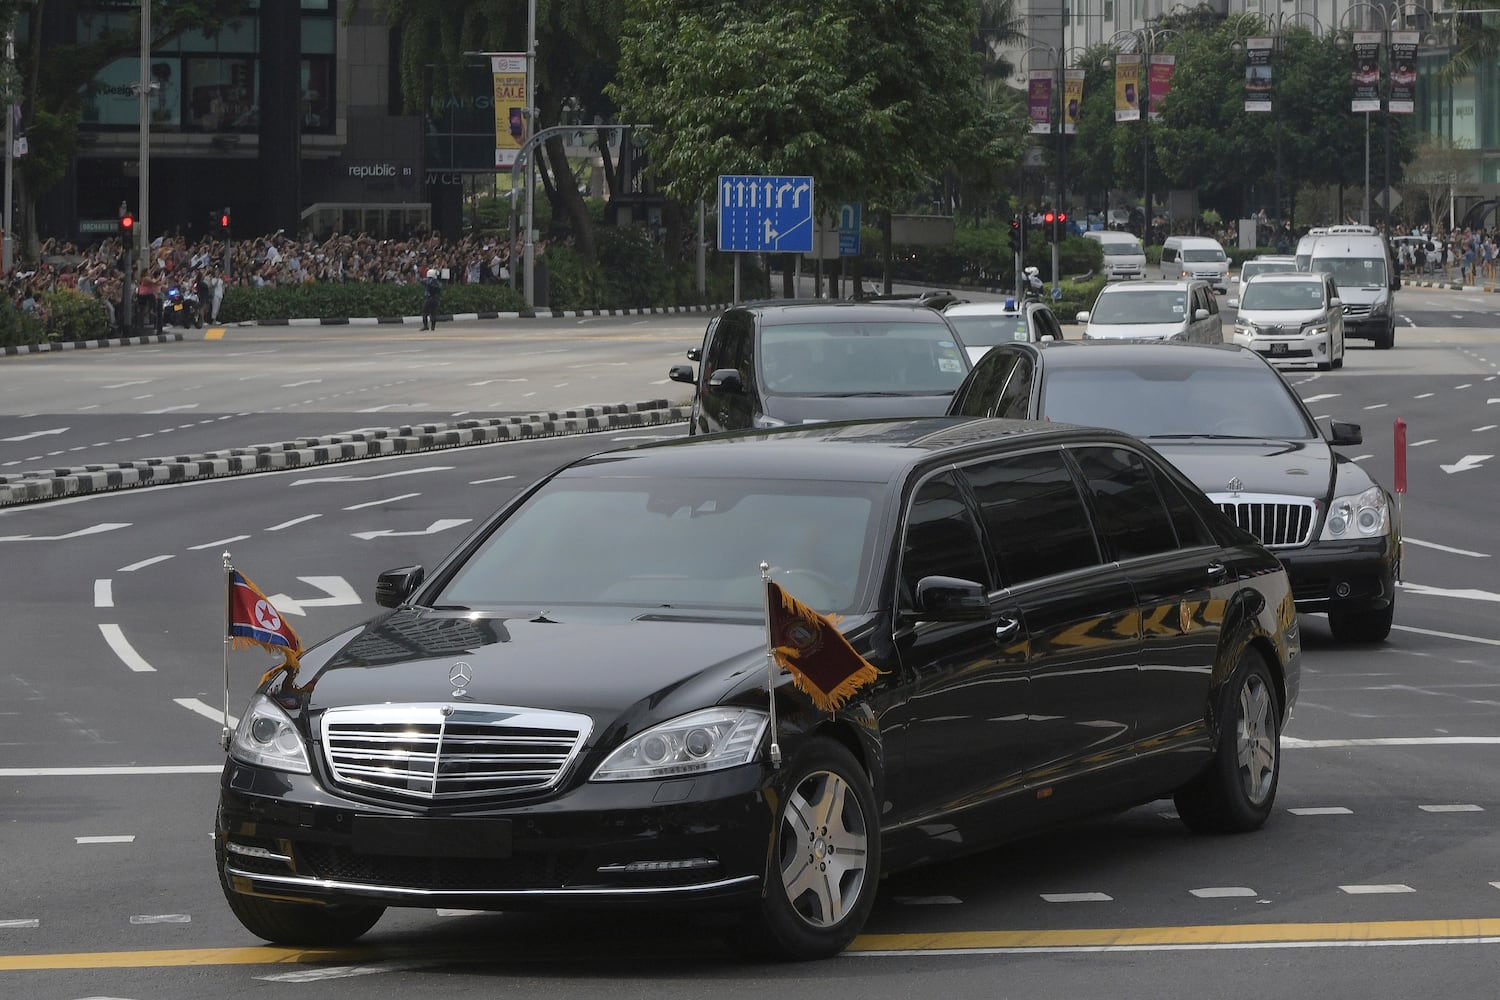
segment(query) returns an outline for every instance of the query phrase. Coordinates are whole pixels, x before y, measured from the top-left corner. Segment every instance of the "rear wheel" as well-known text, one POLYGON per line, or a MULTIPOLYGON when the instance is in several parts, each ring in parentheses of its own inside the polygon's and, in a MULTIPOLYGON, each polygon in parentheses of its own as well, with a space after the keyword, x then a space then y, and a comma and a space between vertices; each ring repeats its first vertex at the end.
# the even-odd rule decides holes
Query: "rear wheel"
POLYGON ((1330 630, 1335 638, 1344 642, 1374 643, 1384 641, 1392 629, 1394 606, 1393 602, 1381 609, 1367 608, 1329 611, 1328 616, 1330 630))
POLYGON ((1240 655, 1238 666, 1219 693, 1217 752, 1210 768, 1176 792, 1174 798, 1180 818, 1192 831, 1204 833, 1230 833, 1254 831, 1263 824, 1271 811, 1279 780, 1280 718, 1274 681, 1262 655, 1247 647, 1240 655))

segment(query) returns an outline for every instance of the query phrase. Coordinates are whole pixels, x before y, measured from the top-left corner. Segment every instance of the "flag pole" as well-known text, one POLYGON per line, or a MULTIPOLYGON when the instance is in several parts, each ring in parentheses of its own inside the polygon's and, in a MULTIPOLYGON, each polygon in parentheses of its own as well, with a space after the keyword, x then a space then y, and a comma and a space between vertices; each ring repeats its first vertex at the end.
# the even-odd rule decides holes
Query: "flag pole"
POLYGON ((773 768, 781 768, 782 756, 778 740, 778 732, 775 691, 776 687, 777 667, 774 652, 775 637, 771 634, 771 615, 769 585, 770 579, 770 566, 763 560, 759 565, 760 573, 763 584, 763 598, 765 607, 767 644, 768 697, 770 740, 769 756, 773 768))
POLYGON ((223 716, 220 742, 222 750, 227 753, 230 746, 229 713, 229 652, 231 647, 232 597, 231 576, 233 569, 230 552, 226 550, 222 555, 224 575, 225 609, 225 619, 222 638, 223 648, 223 716))

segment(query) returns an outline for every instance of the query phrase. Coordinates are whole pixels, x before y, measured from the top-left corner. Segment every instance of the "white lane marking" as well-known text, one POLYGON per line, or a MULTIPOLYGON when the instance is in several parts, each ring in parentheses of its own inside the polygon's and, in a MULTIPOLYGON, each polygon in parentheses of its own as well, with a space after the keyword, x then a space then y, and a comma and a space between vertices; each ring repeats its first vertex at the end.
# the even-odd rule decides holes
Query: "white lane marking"
POLYGON ((300 524, 320 518, 322 514, 309 514, 283 522, 265 529, 267 531, 279 531, 300 524))
POLYGON ((140 776, 196 774, 222 774, 224 767, 222 763, 210 765, 172 765, 150 766, 0 768, 0 778, 41 777, 45 778, 62 777, 89 777, 140 776))
POLYGON ((398 531, 390 529, 381 529, 372 531, 352 533, 352 537, 368 540, 383 537, 411 537, 435 534, 470 522, 473 519, 440 519, 433 522, 425 529, 410 531, 398 531))
POLYGON ((1405 543, 1450 553, 1480 558, 1488 558, 1489 554, 1475 551, 1456 548, 1417 539, 1405 535, 1403 539, 1405 543))
POLYGON ((103 386, 102 388, 112 390, 120 389, 133 386, 147 384, 153 380, 145 379, 140 380, 135 380, 112 384, 103 386))
POLYGON ((341 508, 345 511, 354 511, 396 502, 403 500, 421 496, 421 493, 408 493, 392 497, 370 501, 341 508))
POLYGON ((226 724, 231 728, 237 727, 239 719, 231 715, 226 718, 222 709, 211 706, 196 698, 174 698, 174 703, 189 710, 201 715, 222 726, 226 724))
POLYGON ((189 914, 160 914, 158 915, 132 915, 129 919, 130 925, 142 925, 172 923, 183 924, 192 922, 189 914))
POLYGON ((117 572, 131 572, 175 558, 170 554, 166 555, 160 555, 136 562, 120 568, 117 572))
POLYGON ((1446 736, 1438 737, 1399 737, 1332 739, 1304 739, 1283 736, 1281 741, 1283 749, 1331 749, 1385 747, 1475 745, 1500 745, 1500 737, 1481 736, 1465 737, 1446 736))
POLYGON ((1472 429, 1472 432, 1477 433, 1484 432, 1495 429, 1497 425, 1491 424, 1489 425, 1485 425, 1478 427, 1472 429))
POLYGON ((1424 812, 1437 813, 1483 812, 1483 807, 1476 804, 1435 804, 1431 805, 1419 805, 1419 809, 1424 812))
POLYGON ((1389 406, 1385 403, 1379 403, 1366 406, 1362 408, 1367 411, 1380 409, 1389 406))
POLYGON ((124 523, 104 523, 63 534, 52 536, 32 536, 28 535, 0 536, 0 542, 7 541, 52 541, 65 540, 103 533, 132 526, 130 522, 124 523))
POLYGON ((292 383, 282 384, 281 388, 295 388, 313 384, 319 384, 323 382, 322 378, 298 381, 292 383))
POLYGON ((1481 468, 1484 462, 1494 457, 1493 455, 1486 455, 1470 454, 1462 457, 1458 462, 1451 464, 1440 464, 1440 468, 1446 473, 1451 474, 1481 468))
POLYGON ((1492 646, 1500 646, 1500 640, 1462 634, 1445 632, 1401 625, 1393 625, 1392 629, 1410 633, 1492 646))
POLYGON ((101 623, 98 627, 107 643, 120 660, 133 672, 155 672, 155 668, 142 658, 125 637, 119 625, 101 623))
POLYGON ((294 487, 309 484, 357 482, 366 482, 440 471, 450 471, 454 468, 448 465, 439 467, 425 467, 365 476, 340 475, 301 479, 295 481, 290 485, 294 487))
POLYGON ((517 477, 511 475, 471 481, 470 480, 469 485, 481 485, 512 480, 517 477))
POLYGON ((114 607, 112 595, 112 579, 95 579, 94 584, 94 607, 99 608, 110 608, 114 607))
POLYGON ((296 972, 254 977, 260 981, 302 983, 357 977, 410 970, 423 967, 416 962, 389 962, 376 965, 326 967, 296 972))
POLYGON ((1328 399, 1338 398, 1341 394, 1337 393, 1325 393, 1312 396, 1305 399, 1304 402, 1309 404, 1328 399))
POLYGON ((1428 392, 1426 393, 1418 394, 1413 397, 1415 399, 1423 399, 1430 398, 1436 394, 1432 392, 1428 392))
POLYGON ((1472 386, 1472 383, 1465 383, 1453 387, 1456 390, 1466 389, 1472 386))
POLYGON ((299 576, 299 580, 323 592, 326 597, 293 598, 283 593, 271 595, 268 599, 272 606, 281 612, 304 616, 306 607, 328 607, 354 605, 360 604, 360 597, 351 584, 342 576, 299 576))
POLYGON ((0 929, 27 929, 39 927, 40 922, 38 918, 18 918, 16 919, 0 919, 0 929))
POLYGON ((162 415, 175 412, 197 408, 199 404, 195 403, 180 404, 143 412, 149 415, 162 415))
MULTIPOLYGON (((1304 807, 1300 808, 1291 808, 1287 810, 1291 815, 1305 816, 1351 815, 1353 811, 1345 807, 1304 807)), ((1283 746, 1288 741, 1283 738, 1283 746)))
POLYGON ((961 899, 948 895, 937 895, 933 896, 898 896, 893 899, 897 904, 918 906, 927 905, 957 905, 962 903, 961 899))
POLYGON ((1410 583, 1401 583, 1402 590, 1415 594, 1495 602, 1500 602, 1500 593, 1489 592, 1471 588, 1461 589, 1449 589, 1439 588, 1410 583))
POLYGON ((242 534, 188 547, 188 551, 195 551, 218 547, 234 542, 247 539, 252 536, 242 534))
POLYGON ((135 842, 135 835, 107 835, 105 836, 83 836, 75 837, 75 843, 81 845, 131 843, 135 842))
POLYGON ((1413 442, 1408 446, 1412 448, 1419 447, 1438 442, 1439 439, 1424 439, 1419 441, 1413 442))
POLYGON ((1339 889, 1347 894, 1353 895, 1372 894, 1414 893, 1416 889, 1404 884, 1355 884, 1353 885, 1339 885, 1339 889))
POLYGON ((4 438, 0 438, 0 441, 11 442, 21 442, 47 436, 60 435, 68 431, 70 427, 63 427, 31 432, 25 434, 4 438))
POLYGON ((1225 887, 1211 887, 1199 888, 1190 890, 1191 894, 1199 898, 1229 898, 1252 897, 1259 895, 1253 888, 1245 887, 1227 886, 1225 887))
POLYGON ((1076 893, 1040 893, 1042 899, 1048 902, 1059 903, 1112 901, 1113 897, 1101 892, 1080 892, 1076 893))

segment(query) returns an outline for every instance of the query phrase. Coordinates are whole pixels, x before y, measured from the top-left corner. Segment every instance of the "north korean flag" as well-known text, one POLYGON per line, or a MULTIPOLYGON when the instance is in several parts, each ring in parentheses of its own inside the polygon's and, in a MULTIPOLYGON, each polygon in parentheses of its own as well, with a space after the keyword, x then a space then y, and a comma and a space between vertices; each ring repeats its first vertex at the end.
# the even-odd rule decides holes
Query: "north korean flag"
POLYGON ((228 635, 234 639, 233 645, 238 648, 251 644, 259 645, 271 652, 283 651, 290 666, 295 668, 303 650, 300 640, 290 625, 277 611, 260 589, 238 571, 231 571, 229 577, 228 614, 228 635))

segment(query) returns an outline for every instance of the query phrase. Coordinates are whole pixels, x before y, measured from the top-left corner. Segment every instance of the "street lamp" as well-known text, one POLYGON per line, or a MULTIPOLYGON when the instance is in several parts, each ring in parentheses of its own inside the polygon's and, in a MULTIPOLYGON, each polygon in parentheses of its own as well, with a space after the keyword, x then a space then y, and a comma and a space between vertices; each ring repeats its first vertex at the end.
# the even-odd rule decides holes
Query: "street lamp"
MULTIPOLYGON (((1396 47, 1410 47, 1411 86, 1415 85, 1415 55, 1422 39, 1418 31, 1395 31, 1399 7, 1394 4, 1379 4, 1363 0, 1353 0, 1340 17, 1336 42, 1342 48, 1352 43, 1357 55, 1369 54, 1375 79, 1366 83, 1374 85, 1374 93, 1365 99, 1375 107, 1365 106, 1366 132, 1366 157, 1363 218, 1367 225, 1370 220, 1370 111, 1383 109, 1384 160, 1382 218, 1384 231, 1389 232, 1391 207, 1390 166, 1390 137, 1394 72, 1398 63, 1395 54, 1396 47), (1365 15, 1367 28, 1347 27, 1350 15, 1360 11, 1373 12, 1374 16, 1365 15), (1392 72, 1384 73, 1380 68, 1383 61, 1392 72), (1367 27, 1371 20, 1379 27, 1367 27)), ((1356 77, 1356 89, 1363 81, 1356 77)))
MULTIPOLYGON (((1149 120, 1151 112, 1149 89, 1152 57, 1160 53, 1166 42, 1177 34, 1176 29, 1145 27, 1117 31, 1106 43, 1117 55, 1129 53, 1138 54, 1146 73, 1145 81, 1137 80, 1137 94, 1146 93, 1145 112, 1140 117, 1142 125, 1142 192, 1143 208, 1142 239, 1143 245, 1150 242, 1150 234, 1153 215, 1149 168, 1150 150, 1149 120)), ((1106 58, 1104 64, 1107 68, 1112 62, 1106 58)))
MULTIPOLYGON (((1052 77, 1052 93, 1048 99, 1049 131, 1056 135, 1056 167, 1051 240, 1052 244, 1051 257, 1053 298, 1060 297, 1059 276, 1059 243, 1065 233, 1066 149, 1066 102, 1064 86, 1066 61, 1069 54, 1082 49, 1062 48, 1045 43, 1036 43, 1027 47, 1020 55, 1017 70, 1021 79, 1029 81, 1030 74, 1023 69, 1030 55, 1036 51, 1046 52, 1050 58, 1052 77)), ((1019 284, 1021 271, 1018 267, 1017 278, 1019 284)))

